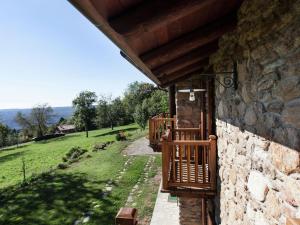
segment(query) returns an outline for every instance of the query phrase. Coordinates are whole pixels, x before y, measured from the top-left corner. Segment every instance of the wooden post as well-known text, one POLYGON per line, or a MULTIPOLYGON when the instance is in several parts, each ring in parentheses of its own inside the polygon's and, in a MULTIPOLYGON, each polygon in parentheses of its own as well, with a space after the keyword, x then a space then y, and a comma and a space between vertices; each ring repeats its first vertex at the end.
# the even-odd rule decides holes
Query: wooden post
POLYGON ((215 190, 216 190, 216 167, 217 147, 217 137, 215 135, 211 135, 209 136, 210 142, 209 160, 209 169, 211 173, 211 177, 212 189, 215 190))
POLYGON ((163 137, 162 140, 162 189, 164 190, 168 190, 168 183, 169 163, 170 157, 169 146, 169 142, 167 138, 163 137))
POLYGON ((201 217, 202 225, 207 225, 207 207, 206 200, 207 199, 203 198, 201 200, 201 207, 202 205, 201 210, 202 210, 201 214, 201 217))
POLYGON ((208 79, 206 83, 207 89, 207 95, 208 107, 207 118, 207 122, 208 128, 207 126, 208 131, 208 135, 212 135, 213 133, 213 95, 213 84, 212 79, 208 79))
POLYGON ((169 99, 169 111, 171 119, 175 114, 176 116, 176 110, 175 95, 175 85, 172 85, 168 87, 169 99))

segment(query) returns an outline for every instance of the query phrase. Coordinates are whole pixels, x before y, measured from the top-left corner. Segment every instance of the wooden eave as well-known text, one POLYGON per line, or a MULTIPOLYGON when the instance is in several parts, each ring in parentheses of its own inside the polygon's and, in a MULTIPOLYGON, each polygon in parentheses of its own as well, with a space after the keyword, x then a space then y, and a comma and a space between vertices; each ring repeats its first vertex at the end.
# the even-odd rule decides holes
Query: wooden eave
POLYGON ((167 86, 189 76, 193 73, 200 71, 207 65, 209 56, 218 50, 218 39, 224 34, 233 30, 236 25, 236 12, 240 6, 243 0, 145 0, 68 0, 112 41, 119 47, 124 57, 159 86, 167 86))

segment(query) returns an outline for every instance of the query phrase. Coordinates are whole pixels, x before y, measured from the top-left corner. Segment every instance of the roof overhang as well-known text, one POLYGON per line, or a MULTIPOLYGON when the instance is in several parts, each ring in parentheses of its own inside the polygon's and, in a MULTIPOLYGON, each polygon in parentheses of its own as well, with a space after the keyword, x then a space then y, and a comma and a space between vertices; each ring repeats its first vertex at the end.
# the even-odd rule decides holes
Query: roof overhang
POLYGON ((243 0, 150 0, 68 0, 112 41, 121 49, 121 55, 158 85, 162 87, 168 86, 181 79, 186 79, 194 73, 202 70, 208 63, 209 56, 218 50, 218 39, 224 34, 234 29, 236 25, 236 13, 243 0))

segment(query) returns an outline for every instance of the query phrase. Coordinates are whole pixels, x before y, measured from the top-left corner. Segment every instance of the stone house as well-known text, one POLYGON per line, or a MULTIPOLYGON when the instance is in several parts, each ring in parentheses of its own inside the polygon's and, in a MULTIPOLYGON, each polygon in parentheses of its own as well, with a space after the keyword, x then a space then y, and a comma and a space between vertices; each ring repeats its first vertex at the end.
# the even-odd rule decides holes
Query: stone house
POLYGON ((290 219, 300 217, 300 0, 201 0, 171 1, 113 0, 107 1, 85 0, 69 0, 121 49, 121 55, 161 87, 169 88, 170 106, 170 115, 176 115, 176 119, 162 120, 167 134, 160 143, 161 134, 155 134, 155 128, 151 127, 153 134, 152 138, 158 140, 158 145, 163 151, 164 191, 170 192, 179 196, 180 210, 180 221, 181 225, 212 224, 241 224, 258 225, 287 224, 290 219), (216 153, 212 150, 217 142, 216 153))

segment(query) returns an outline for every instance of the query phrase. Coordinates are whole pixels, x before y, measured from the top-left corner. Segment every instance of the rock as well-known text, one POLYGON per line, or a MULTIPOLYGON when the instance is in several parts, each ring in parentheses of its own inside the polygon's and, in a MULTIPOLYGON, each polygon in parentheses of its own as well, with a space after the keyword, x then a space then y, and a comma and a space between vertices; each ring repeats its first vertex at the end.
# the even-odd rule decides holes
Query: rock
POLYGON ((262 213, 257 213, 255 217, 255 225, 270 225, 268 222, 268 221, 264 216, 262 213))
POLYGON ((266 179, 263 175, 262 173, 255 171, 251 171, 249 176, 248 183, 247 185, 252 197, 257 200, 262 202, 264 201, 269 189, 268 188, 266 179))
POLYGON ((284 108, 282 112, 282 120, 287 124, 289 124, 296 128, 300 129, 300 98, 293 100, 287 103, 284 108))
POLYGON ((283 102, 282 102, 278 100, 274 100, 270 102, 266 105, 268 106, 266 107, 268 112, 279 113, 282 111, 284 103, 283 105, 283 102))
POLYGON ((300 169, 300 153, 294 150, 287 147, 274 142, 272 142, 269 148, 271 155, 272 164, 278 169, 282 172, 286 174, 289 174, 296 170, 300 169))
POLYGON ((285 187, 282 191, 282 196, 285 201, 289 204, 294 207, 299 207, 300 205, 300 181, 298 181, 291 179, 287 179, 284 184, 284 188, 285 187))
POLYGON ((280 219, 279 218, 281 214, 281 209, 279 200, 276 195, 275 192, 276 191, 270 190, 266 198, 265 205, 266 203, 266 214, 271 216, 276 219, 280 219))
POLYGON ((298 76, 292 76, 290 77, 286 77, 286 78, 281 80, 278 86, 275 90, 276 95, 280 96, 285 100, 283 101, 288 101, 296 98, 300 96, 300 77, 298 76))
POLYGON ((233 167, 231 170, 230 168, 229 175, 229 179, 232 183, 234 186, 236 184, 237 178, 236 171, 233 167))
POLYGON ((247 125, 251 125, 250 126, 255 124, 257 120, 256 112, 254 111, 253 107, 248 107, 246 111, 245 118, 245 122, 247 125))

